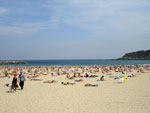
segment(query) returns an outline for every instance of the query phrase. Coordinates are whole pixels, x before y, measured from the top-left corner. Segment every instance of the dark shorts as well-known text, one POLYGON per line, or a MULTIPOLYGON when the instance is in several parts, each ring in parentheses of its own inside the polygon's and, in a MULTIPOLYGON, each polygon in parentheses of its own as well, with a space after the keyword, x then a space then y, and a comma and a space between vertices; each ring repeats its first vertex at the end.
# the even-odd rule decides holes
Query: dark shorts
POLYGON ((18 85, 13 83, 12 86, 12 88, 17 88, 18 86, 18 85))

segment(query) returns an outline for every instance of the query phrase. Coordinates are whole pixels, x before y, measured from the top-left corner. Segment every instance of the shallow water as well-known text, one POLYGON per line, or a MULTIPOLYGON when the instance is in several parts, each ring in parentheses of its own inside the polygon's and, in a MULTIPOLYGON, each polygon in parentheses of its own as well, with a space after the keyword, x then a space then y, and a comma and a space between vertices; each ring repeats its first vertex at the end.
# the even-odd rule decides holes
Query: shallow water
POLYGON ((30 64, 25 64, 28 65, 35 66, 39 65, 41 66, 48 65, 46 66, 55 65, 116 65, 114 64, 119 65, 124 65, 139 64, 150 64, 150 60, 24 60, 30 64))

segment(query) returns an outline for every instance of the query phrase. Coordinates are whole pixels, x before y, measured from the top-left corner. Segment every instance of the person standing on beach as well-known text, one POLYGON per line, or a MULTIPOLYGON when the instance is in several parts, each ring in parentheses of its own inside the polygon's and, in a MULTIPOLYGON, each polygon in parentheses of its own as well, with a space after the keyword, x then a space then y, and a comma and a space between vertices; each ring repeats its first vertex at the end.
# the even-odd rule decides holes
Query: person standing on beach
POLYGON ((22 73, 22 71, 19 76, 20 82, 19 84, 21 88, 22 91, 24 86, 25 77, 22 73))
POLYGON ((17 82, 17 75, 15 73, 13 79, 12 84, 12 88, 16 93, 16 88, 18 87, 17 82))

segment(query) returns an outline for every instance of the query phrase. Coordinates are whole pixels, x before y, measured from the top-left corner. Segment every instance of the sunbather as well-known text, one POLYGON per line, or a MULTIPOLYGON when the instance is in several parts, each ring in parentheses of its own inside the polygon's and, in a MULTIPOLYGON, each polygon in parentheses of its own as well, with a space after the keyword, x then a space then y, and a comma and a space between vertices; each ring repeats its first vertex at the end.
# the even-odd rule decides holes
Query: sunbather
POLYGON ((31 81, 42 81, 42 79, 41 79, 29 78, 31 81))
POLYGON ((66 82, 65 84, 65 82, 61 82, 61 84, 66 85, 75 85, 75 83, 66 82))
POLYGON ((98 84, 90 84, 88 83, 83 86, 87 87, 90 86, 94 87, 98 87, 98 84))
POLYGON ((50 80, 42 82, 45 83, 55 83, 56 81, 57 80, 48 81, 50 80))
POLYGON ((132 74, 132 75, 127 76, 129 77, 136 77, 136 75, 132 74))
POLYGON ((100 78, 100 81, 104 81, 104 77, 103 74, 100 78))
POLYGON ((75 80, 75 82, 82 82, 84 80, 82 79, 78 79, 80 80, 75 80))

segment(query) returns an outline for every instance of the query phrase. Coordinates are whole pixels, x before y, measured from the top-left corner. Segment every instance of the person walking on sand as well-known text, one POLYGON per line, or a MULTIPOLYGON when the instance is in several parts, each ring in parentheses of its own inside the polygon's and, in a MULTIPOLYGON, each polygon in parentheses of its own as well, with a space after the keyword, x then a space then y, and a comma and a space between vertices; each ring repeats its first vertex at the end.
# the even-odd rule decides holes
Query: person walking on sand
POLYGON ((13 79, 12 84, 12 88, 16 93, 16 88, 18 87, 17 82, 17 75, 15 73, 13 79))
POLYGON ((21 88, 22 91, 24 86, 25 77, 22 73, 22 71, 19 76, 20 82, 19 84, 21 88))

